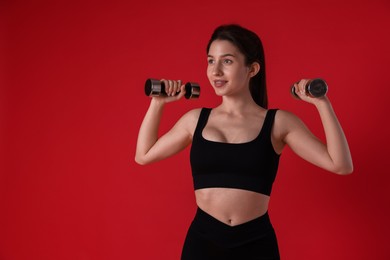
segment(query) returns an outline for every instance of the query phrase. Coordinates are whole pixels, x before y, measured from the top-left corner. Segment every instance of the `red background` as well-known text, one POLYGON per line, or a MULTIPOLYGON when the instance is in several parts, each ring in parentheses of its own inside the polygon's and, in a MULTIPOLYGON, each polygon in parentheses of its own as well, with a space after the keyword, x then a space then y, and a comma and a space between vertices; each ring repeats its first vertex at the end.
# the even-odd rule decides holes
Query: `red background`
POLYGON ((201 99, 194 101, 181 101, 166 108, 161 131, 167 130, 186 111, 196 107, 216 105, 219 101, 207 83, 205 47, 213 29, 223 23, 238 23, 255 31, 261 36, 265 48, 270 106, 289 110, 301 117, 315 134, 323 137, 320 121, 314 107, 292 99, 289 93, 291 83, 303 77, 322 77, 328 80, 330 97, 348 138, 354 161, 355 172, 348 176, 337 176, 317 168, 300 159, 287 148, 283 153, 270 204, 270 214, 278 236, 282 259, 388 259, 389 209, 388 109, 386 102, 389 96, 390 3, 386 0, 342 1, 277 0, 269 1, 195 1, 128 2, 64 1, 4 1, 0 1, 0 119, 1 124, 0 155, 0 259, 179 259, 182 243, 196 208, 194 198, 187 150, 177 156, 149 166, 137 166, 133 160, 138 129, 150 101, 143 93, 144 80, 150 77, 179 79, 199 82, 202 87, 201 99))

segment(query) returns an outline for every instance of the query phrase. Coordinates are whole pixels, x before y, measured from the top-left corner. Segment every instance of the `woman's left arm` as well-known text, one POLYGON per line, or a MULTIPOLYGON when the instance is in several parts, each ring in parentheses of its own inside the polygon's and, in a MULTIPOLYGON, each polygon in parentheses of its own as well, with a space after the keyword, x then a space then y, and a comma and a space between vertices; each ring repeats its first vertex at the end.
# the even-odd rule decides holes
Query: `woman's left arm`
POLYGON ((326 138, 326 143, 322 142, 310 132, 300 119, 291 114, 284 113, 285 120, 283 124, 287 128, 284 137, 284 142, 289 145, 294 152, 304 159, 320 167, 332 172, 339 174, 350 174, 353 170, 353 164, 347 140, 340 124, 329 100, 326 96, 319 98, 312 98, 307 96, 304 92, 304 86, 307 80, 303 80, 296 85, 296 92, 301 99, 314 105, 318 110, 323 126, 326 138))

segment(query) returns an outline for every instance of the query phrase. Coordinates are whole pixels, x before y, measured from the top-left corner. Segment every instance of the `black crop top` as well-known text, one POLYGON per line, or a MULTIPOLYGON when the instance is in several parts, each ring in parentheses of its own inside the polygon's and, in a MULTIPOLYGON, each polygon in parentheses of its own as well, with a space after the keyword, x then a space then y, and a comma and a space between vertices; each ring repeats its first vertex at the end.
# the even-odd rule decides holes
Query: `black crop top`
POLYGON ((279 155, 275 152, 271 142, 271 131, 277 109, 268 110, 262 127, 259 134, 254 140, 243 143, 226 143, 206 140, 202 134, 204 128, 207 123, 211 110, 210 108, 202 108, 194 134, 190 155, 194 187, 195 190, 205 188, 217 187, 234 188, 252 191, 266 195, 270 195, 277 171, 279 162, 279 155))

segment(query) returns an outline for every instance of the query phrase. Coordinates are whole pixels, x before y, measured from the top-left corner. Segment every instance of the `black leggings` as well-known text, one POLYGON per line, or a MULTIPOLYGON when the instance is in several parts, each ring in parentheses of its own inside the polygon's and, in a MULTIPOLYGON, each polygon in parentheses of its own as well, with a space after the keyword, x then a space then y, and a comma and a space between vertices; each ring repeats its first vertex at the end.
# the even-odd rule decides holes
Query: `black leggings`
POLYGON ((251 221, 235 226, 230 226, 216 219, 205 212, 198 208, 194 219, 189 228, 184 244, 181 259, 186 260, 241 260, 280 259, 277 241, 275 233, 267 213, 251 221))

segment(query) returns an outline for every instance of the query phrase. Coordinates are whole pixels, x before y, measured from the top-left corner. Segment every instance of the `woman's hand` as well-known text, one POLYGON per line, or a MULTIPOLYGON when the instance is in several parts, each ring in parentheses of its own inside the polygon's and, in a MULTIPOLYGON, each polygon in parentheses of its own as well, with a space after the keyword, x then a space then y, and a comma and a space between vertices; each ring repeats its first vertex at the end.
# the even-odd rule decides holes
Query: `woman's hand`
POLYGON ((183 82, 180 80, 171 80, 161 79, 161 82, 163 82, 165 86, 165 88, 166 96, 163 96, 153 97, 153 99, 167 103, 181 99, 185 94, 185 85, 181 83, 183 82))
POLYGON ((301 80, 294 84, 295 92, 298 97, 302 100, 309 103, 316 105, 320 102, 326 101, 327 100, 326 96, 320 97, 312 97, 306 93, 306 86, 309 82, 312 79, 301 79, 301 80))

